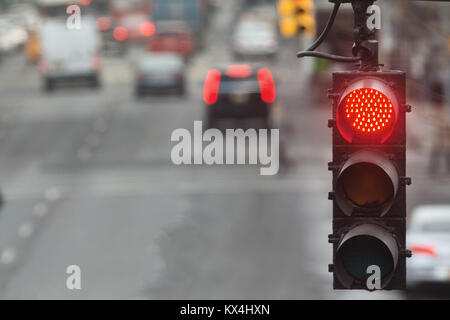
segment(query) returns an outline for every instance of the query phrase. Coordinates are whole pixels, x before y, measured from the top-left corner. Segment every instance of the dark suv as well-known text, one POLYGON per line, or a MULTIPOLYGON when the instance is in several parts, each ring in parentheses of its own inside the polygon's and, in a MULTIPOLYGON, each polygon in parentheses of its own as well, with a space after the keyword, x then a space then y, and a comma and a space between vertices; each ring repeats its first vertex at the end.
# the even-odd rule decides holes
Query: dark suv
POLYGON ((206 104, 207 127, 214 128, 218 126, 220 119, 226 118, 231 119, 259 119, 263 121, 264 127, 269 127, 269 123, 270 105, 275 101, 276 91, 272 73, 267 68, 253 68, 247 65, 231 65, 226 68, 210 70, 206 78, 203 94, 203 99, 206 104))

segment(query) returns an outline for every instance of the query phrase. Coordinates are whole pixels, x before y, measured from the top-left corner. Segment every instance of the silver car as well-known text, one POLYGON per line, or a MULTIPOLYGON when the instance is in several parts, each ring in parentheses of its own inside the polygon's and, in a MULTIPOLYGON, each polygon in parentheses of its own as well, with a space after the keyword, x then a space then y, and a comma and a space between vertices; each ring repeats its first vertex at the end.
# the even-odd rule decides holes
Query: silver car
POLYGON ((141 57, 136 65, 136 77, 135 92, 136 96, 140 97, 150 92, 170 91, 175 90, 180 95, 185 95, 185 65, 182 57, 177 54, 171 53, 148 53, 141 57))
POLYGON ((274 58, 279 50, 279 45, 275 27, 270 23, 258 20, 245 20, 239 22, 234 33, 232 46, 235 58, 237 59, 246 58, 256 58, 263 57, 274 58))
POLYGON ((427 283, 450 283, 450 205, 427 205, 418 207, 413 212, 407 234, 407 244, 409 249, 412 250, 413 256, 407 260, 407 272, 408 286, 414 287, 416 285, 427 283))

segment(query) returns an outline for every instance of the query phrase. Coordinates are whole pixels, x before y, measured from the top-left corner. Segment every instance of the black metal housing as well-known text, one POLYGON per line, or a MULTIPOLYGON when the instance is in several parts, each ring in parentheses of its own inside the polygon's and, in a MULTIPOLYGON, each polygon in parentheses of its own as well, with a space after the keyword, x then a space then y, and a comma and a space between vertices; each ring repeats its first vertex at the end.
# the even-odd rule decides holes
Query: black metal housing
POLYGON ((340 269, 336 267, 336 254, 342 240, 350 230, 363 224, 375 224, 386 230, 386 234, 390 234, 397 244, 399 254, 395 270, 389 281, 384 284, 384 289, 388 290, 397 289, 404 289, 406 284, 406 182, 406 114, 409 108, 406 106, 405 73, 400 71, 348 71, 333 73, 333 87, 330 91, 333 107, 332 119, 328 122, 333 132, 333 159, 328 166, 333 173, 333 191, 330 195, 330 199, 333 200, 333 233, 330 237, 330 241, 333 245, 333 264, 330 269, 333 273, 334 279, 334 289, 367 289, 364 283, 353 282, 350 287, 340 281, 337 275, 340 269), (349 142, 342 137, 336 125, 336 114, 341 96, 350 85, 356 81, 369 78, 374 78, 386 84, 396 96, 398 112, 394 129, 390 137, 383 143, 368 143, 361 141, 349 142), (387 162, 394 166, 398 175, 398 188, 391 206, 384 214, 374 215, 356 212, 351 214, 342 211, 336 199, 336 185, 337 179, 343 167, 351 156, 362 151, 374 152, 385 158, 387 162))

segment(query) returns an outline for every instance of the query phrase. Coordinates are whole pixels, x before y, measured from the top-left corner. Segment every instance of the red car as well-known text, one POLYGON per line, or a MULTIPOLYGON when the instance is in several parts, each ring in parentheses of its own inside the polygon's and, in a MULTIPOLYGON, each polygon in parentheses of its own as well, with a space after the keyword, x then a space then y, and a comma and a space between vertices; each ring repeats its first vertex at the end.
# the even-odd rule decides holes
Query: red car
POLYGON ((175 52, 186 58, 192 55, 195 50, 195 41, 191 29, 186 23, 179 21, 164 21, 156 24, 156 29, 155 33, 151 39, 149 45, 149 50, 158 52, 162 51, 169 52, 175 52))
POLYGON ((124 41, 125 40, 132 42, 139 42, 146 41, 154 34, 155 28, 154 23, 150 22, 145 14, 139 13, 135 13, 133 14, 125 15, 120 19, 116 22, 117 26, 114 30, 114 37, 118 40, 124 41))

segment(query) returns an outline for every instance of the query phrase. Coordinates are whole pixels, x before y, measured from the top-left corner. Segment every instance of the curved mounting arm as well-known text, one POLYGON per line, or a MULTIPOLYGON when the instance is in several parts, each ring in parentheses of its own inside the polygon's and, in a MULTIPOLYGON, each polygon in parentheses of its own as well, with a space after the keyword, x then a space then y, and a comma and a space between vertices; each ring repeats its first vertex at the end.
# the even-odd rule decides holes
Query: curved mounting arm
POLYGON ((378 70, 380 66, 378 62, 378 42, 375 37, 375 30, 370 30, 367 26, 367 9, 377 0, 328 0, 334 4, 334 7, 326 26, 324 30, 312 45, 305 51, 298 52, 296 57, 314 57, 323 58, 339 62, 351 63, 361 61, 361 70, 378 70), (355 17, 354 24, 354 35, 355 41, 352 50, 354 57, 341 56, 314 51, 325 39, 332 27, 340 6, 343 3, 351 3, 353 8, 355 17))
POLYGON ((301 51, 303 52, 299 52, 295 55, 299 58, 306 57, 314 57, 332 60, 338 62, 351 63, 360 61, 361 58, 357 56, 358 57, 350 57, 335 55, 330 54, 326 53, 311 51, 301 51))
POLYGON ((319 47, 322 42, 324 41, 332 27, 340 6, 344 0, 334 0, 335 4, 326 26, 322 33, 306 51, 297 52, 296 56, 299 58, 306 57, 314 57, 327 59, 339 62, 346 62, 350 63, 359 61, 361 59, 358 57, 348 57, 329 54, 328 53, 316 52, 314 50, 319 47))

